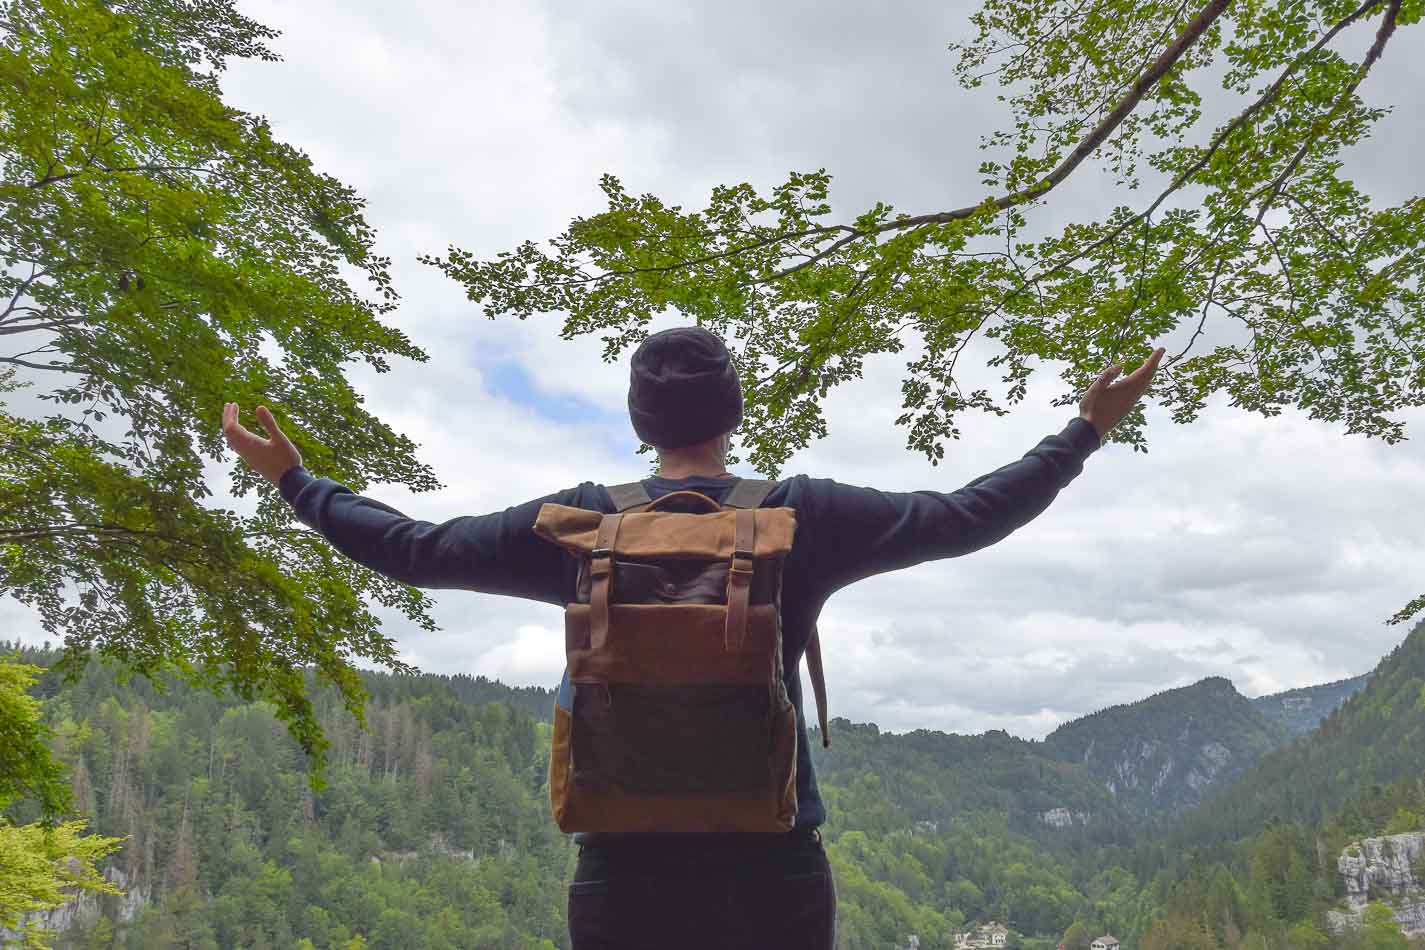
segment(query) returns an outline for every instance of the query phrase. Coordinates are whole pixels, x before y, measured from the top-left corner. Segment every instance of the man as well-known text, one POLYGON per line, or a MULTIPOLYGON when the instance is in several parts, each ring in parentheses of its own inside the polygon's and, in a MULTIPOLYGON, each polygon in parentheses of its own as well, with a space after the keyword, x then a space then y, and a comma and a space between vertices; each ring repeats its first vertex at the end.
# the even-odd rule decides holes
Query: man
MULTIPOLYGON (((797 821, 790 834, 576 835, 581 852, 568 898, 569 922, 574 950, 613 948, 831 948, 834 944, 835 891, 818 830, 826 816, 810 760, 798 667, 826 598, 856 580, 929 560, 962 555, 996 542, 1038 515, 1081 470, 1084 461, 1143 394, 1164 352, 1159 348, 1137 371, 1115 384, 1120 367, 1107 368, 1082 399, 1079 416, 1017 461, 952 492, 887 493, 799 475, 779 483, 761 504, 795 508, 798 526, 782 575, 783 666, 786 689, 797 711, 797 821)), ((563 605, 575 600, 578 562, 531 530, 541 506, 548 502, 606 512, 617 510, 604 486, 590 482, 489 515, 457 518, 439 525, 407 518, 396 510, 309 473, 265 406, 256 415, 270 439, 258 437, 238 423, 238 407, 230 402, 224 409, 223 427, 230 444, 247 463, 276 484, 301 519, 351 558, 394 579, 421 587, 467 589, 563 605)), ((721 503, 736 480, 724 468, 729 439, 742 421, 742 394, 728 351, 719 337, 699 327, 681 327, 649 336, 631 360, 628 406, 635 433, 658 450, 659 471, 642 484, 652 499, 676 490, 696 490, 721 503)), ((568 709, 570 685, 566 671, 558 704, 568 709)))

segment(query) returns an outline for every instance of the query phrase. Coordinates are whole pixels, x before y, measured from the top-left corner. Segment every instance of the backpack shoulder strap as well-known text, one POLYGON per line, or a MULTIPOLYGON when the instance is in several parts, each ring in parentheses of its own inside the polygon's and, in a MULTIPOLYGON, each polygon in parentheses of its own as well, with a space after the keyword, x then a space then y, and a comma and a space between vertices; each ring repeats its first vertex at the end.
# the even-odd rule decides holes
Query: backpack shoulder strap
POLYGON ((825 681, 818 627, 814 625, 806 650, 806 659, 816 704, 823 747, 829 747, 827 702, 825 681))
POLYGON ((622 512, 634 507, 650 504, 652 500, 648 494, 641 481, 605 487, 612 500, 616 512, 622 512))
POLYGON ((754 509, 760 506, 765 499, 778 483, 770 480, 740 479, 732 488, 722 503, 723 508, 749 508, 754 509))

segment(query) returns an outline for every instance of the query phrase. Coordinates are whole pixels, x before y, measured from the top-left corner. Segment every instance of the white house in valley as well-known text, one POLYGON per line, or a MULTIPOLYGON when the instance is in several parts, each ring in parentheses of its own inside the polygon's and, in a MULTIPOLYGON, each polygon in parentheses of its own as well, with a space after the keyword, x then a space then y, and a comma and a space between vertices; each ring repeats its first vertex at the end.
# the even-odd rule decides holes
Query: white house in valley
POLYGON ((1091 943, 1091 950, 1120 950, 1121 946, 1120 941, 1110 934, 1106 934, 1091 943))
POLYGON ((956 935, 955 942, 955 950, 993 950, 1007 946, 1010 932, 1008 928, 996 922, 992 921, 971 931, 956 935))

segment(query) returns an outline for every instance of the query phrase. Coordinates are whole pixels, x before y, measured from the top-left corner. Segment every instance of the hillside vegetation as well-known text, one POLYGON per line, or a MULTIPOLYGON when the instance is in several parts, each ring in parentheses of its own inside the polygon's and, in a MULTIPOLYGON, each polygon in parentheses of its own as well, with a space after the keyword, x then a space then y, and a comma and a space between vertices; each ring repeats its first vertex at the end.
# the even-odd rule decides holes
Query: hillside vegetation
POLYGON ((1182 688, 1165 691, 1138 702, 1112 707, 1063 725, 1045 738, 1045 752, 1064 761, 1080 763, 1113 794, 1119 804, 1138 815, 1168 814, 1196 804, 1211 787, 1233 780, 1290 738, 1285 727, 1267 718, 1224 677, 1212 677, 1182 688))
MULTIPOLYGON (((564 896, 576 851, 548 815, 546 780, 551 690, 512 689, 485 678, 363 674, 371 699, 363 731, 334 692, 316 692, 321 723, 332 741, 327 786, 313 792, 305 758, 269 706, 168 683, 162 691, 140 676, 124 683, 96 661, 70 686, 50 672, 36 688, 59 735, 78 806, 99 833, 129 837, 109 870, 126 896, 87 899, 50 916, 63 948, 567 947, 564 896)), ((1037 744, 1004 734, 883 733, 874 725, 835 720, 831 749, 813 748, 830 818, 823 830, 837 881, 839 948, 904 947, 913 934, 923 950, 949 950, 961 929, 993 919, 1010 924, 1024 948, 1049 948, 1111 930, 1131 949, 1352 947, 1396 926, 1369 907, 1363 931, 1330 937, 1326 915, 1344 908, 1337 858, 1360 839, 1425 829, 1425 788, 1418 773, 1425 747, 1425 629, 1418 629, 1378 667, 1368 686, 1325 720, 1321 729, 1266 755, 1232 785, 1176 817, 1140 818, 1092 772, 1098 748, 1139 746, 1186 732, 1191 740, 1236 727, 1247 745, 1282 735, 1225 681, 1213 680, 1089 716, 1037 744)), ((58 654, 27 648, 22 659, 47 666, 58 654)), ((29 821, 35 804, 19 803, 9 817, 29 821)), ((1178 772, 1160 790, 1186 795, 1178 772)))

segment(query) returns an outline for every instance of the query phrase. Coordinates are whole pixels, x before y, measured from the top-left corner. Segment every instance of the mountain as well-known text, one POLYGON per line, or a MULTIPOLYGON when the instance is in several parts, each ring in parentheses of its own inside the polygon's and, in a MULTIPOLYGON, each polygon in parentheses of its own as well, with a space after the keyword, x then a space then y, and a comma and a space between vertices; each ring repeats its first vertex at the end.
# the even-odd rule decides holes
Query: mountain
POLYGON ((1286 727, 1264 715, 1224 677, 1210 677, 1186 687, 1161 692, 1138 702, 1111 707, 1062 725, 1042 742, 1045 753, 1061 761, 1077 763, 1108 789, 1120 805, 1136 815, 1147 816, 1175 812, 1197 804, 1210 788, 1230 782, 1291 737, 1286 727))
POLYGON ((1316 727, 1325 717, 1368 684, 1371 674, 1366 674, 1326 684, 1289 690, 1252 699, 1252 704, 1266 717, 1284 726, 1293 737, 1304 735, 1316 727))
POLYGON ((1374 669, 1366 686, 1328 714, 1315 730, 1264 756, 1258 764, 1233 784, 1216 791, 1194 812, 1184 815, 1168 829, 1169 847, 1235 842, 1274 821, 1315 825, 1358 792, 1418 775, 1425 760, 1425 621, 1374 669))
POLYGON ((911 822, 934 826, 977 813, 991 813, 1003 817, 1012 829, 1034 835, 1055 833, 1044 829, 1088 824, 1093 818, 1108 826, 1119 826, 1125 817, 1109 793, 1080 766, 1045 756, 1037 744, 995 729, 982 735, 957 735, 922 729, 902 734, 882 733, 875 724, 856 724, 837 718, 829 730, 834 739, 830 749, 823 749, 813 729, 812 756, 818 779, 822 784, 849 785, 874 778, 883 800, 911 822))

